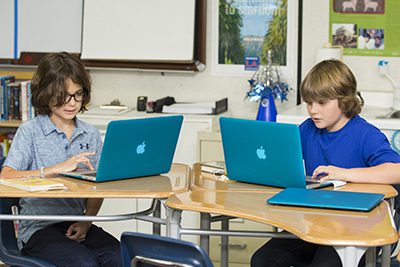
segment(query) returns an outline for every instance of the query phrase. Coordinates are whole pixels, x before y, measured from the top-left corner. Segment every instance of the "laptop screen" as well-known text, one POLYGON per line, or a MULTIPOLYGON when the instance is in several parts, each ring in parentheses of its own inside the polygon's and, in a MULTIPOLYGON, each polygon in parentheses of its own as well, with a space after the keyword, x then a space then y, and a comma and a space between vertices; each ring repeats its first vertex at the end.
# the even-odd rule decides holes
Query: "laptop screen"
POLYGON ((285 188, 288 187, 306 188, 305 176, 301 145, 299 129, 297 125, 232 118, 220 117, 221 132, 225 161, 226 161, 227 175, 230 179, 245 182, 285 188))

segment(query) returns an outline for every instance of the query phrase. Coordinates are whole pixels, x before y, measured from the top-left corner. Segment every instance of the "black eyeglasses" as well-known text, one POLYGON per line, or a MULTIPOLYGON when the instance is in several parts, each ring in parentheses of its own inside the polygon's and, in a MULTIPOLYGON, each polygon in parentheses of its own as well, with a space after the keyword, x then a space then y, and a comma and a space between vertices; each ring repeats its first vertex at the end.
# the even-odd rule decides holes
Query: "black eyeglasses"
POLYGON ((65 103, 69 103, 73 97, 76 102, 81 102, 85 100, 86 96, 85 92, 83 91, 79 91, 74 94, 67 94, 66 98, 65 103))

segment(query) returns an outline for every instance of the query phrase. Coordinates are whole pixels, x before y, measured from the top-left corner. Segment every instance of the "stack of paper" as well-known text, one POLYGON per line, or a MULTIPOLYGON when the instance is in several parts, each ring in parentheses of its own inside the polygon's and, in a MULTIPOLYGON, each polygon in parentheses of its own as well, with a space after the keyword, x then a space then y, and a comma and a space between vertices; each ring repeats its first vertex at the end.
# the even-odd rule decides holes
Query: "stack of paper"
POLYGON ((201 169, 203 172, 210 173, 216 175, 221 175, 226 174, 226 171, 225 162, 220 161, 217 161, 213 162, 202 162, 201 165, 201 169))
POLYGON ((215 102, 198 102, 180 103, 176 103, 168 106, 164 104, 162 111, 164 113, 190 114, 213 114, 213 115, 221 113, 227 110, 228 106, 228 100, 229 99, 225 98, 215 102))
POLYGON ((83 114, 88 115, 121 115, 133 110, 133 108, 124 106, 102 106, 98 107, 95 107, 91 108, 83 114))
POLYGON ((181 114, 179 113, 188 114, 213 114, 213 108, 215 104, 216 103, 176 103, 169 106, 163 106, 162 112, 165 113, 176 113, 181 114))

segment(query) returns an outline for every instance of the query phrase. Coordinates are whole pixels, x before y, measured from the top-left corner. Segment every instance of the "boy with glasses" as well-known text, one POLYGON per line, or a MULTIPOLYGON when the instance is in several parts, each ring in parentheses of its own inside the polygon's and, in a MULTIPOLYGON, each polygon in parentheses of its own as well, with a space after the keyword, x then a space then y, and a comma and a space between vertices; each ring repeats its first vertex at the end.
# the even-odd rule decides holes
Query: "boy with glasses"
MULTIPOLYGON (((77 168, 86 168, 93 169, 97 166, 102 147, 102 142, 100 134, 96 128, 78 119, 75 115, 86 110, 86 105, 90 102, 91 82, 90 76, 83 65, 77 58, 65 52, 46 55, 40 62, 32 80, 32 103, 38 115, 33 119, 22 124, 17 131, 8 155, 4 163, 1 178, 9 179, 34 176, 44 177, 57 175, 61 172, 73 171, 77 168)), ((21 220, 19 228, 18 241, 20 249, 24 254, 44 259, 58 266, 121 266, 119 241, 102 229, 89 222, 35 221, 21 220)), ((20 203, 21 209, 20 213, 24 215, 44 214, 55 215, 96 215, 100 209, 103 199, 41 198, 21 198, 20 203)))

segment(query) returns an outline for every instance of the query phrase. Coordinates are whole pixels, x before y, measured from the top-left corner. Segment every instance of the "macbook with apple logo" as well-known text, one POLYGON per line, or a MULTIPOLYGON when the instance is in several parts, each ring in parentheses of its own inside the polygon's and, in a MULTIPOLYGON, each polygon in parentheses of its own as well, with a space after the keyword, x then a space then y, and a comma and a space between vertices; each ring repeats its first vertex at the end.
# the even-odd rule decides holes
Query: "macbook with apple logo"
POLYGON ((164 116, 148 118, 121 120, 116 120, 112 121, 108 124, 99 162, 97 171, 92 171, 86 170, 60 173, 65 176, 87 180, 95 182, 101 182, 131 178, 157 175, 170 172, 183 120, 182 114, 176 116, 164 116))
POLYGON ((220 122, 222 142, 227 174, 229 179, 244 182, 284 188, 288 187, 307 188, 319 188, 333 185, 330 181, 322 182, 315 179, 311 181, 306 179, 303 161, 301 143, 299 129, 297 125, 291 124, 221 117, 220 122))
POLYGON ((358 211, 362 211, 366 212, 371 210, 378 205, 384 198, 384 194, 360 192, 352 192, 328 190, 309 190, 302 188, 286 188, 267 200, 268 204, 276 205, 297 206, 304 207, 323 208, 358 211))

